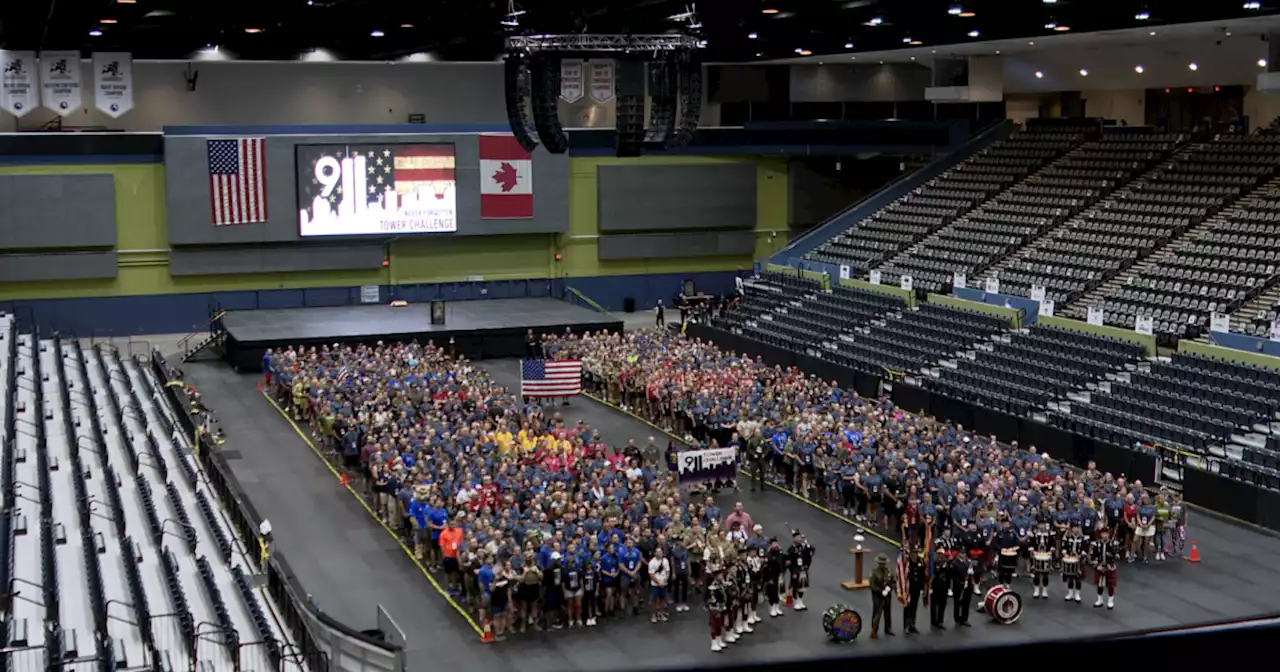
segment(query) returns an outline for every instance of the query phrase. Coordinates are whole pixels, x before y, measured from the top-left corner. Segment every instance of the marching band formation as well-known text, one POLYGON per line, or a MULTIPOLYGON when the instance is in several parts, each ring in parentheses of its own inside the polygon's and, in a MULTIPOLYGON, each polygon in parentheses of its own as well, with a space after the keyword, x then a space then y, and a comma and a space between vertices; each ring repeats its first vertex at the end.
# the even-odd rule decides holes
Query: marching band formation
POLYGON ((762 593, 769 606, 769 615, 776 618, 784 615, 783 606, 788 600, 796 611, 807 610, 803 598, 815 551, 799 530, 793 530, 791 547, 783 551, 777 538, 764 538, 762 526, 756 525, 753 538, 731 534, 722 539, 709 538, 703 559, 709 581, 707 596, 712 651, 720 651, 738 640, 743 634, 754 632, 752 626, 763 621, 757 613, 762 593))

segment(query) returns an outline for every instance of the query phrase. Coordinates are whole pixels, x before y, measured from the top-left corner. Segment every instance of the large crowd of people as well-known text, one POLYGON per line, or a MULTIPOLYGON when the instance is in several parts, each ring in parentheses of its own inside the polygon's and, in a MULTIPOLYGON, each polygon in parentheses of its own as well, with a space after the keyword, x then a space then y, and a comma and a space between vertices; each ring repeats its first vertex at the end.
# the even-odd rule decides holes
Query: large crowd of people
MULTIPOLYGON (((268 387, 296 421, 310 423, 325 446, 361 484, 379 517, 401 532, 425 565, 442 573, 449 591, 492 628, 496 638, 536 628, 585 627, 646 612, 655 624, 698 605, 713 613, 712 649, 721 650, 761 621, 755 608, 764 597, 774 618, 789 604, 800 610, 813 550, 798 532, 785 547, 737 511, 722 512, 711 497, 681 491, 672 472, 674 444, 606 445, 594 427, 566 421, 556 407, 519 397, 494 381, 484 369, 428 344, 398 344, 288 348, 263 357, 268 387)), ((1115 564, 1181 556, 1187 511, 1174 493, 1147 494, 1142 484, 1089 467, 1081 472, 1064 469, 1028 448, 1006 446, 844 389, 799 371, 778 369, 668 331, 543 336, 535 348, 544 358, 582 358, 589 389, 699 447, 735 447, 755 489, 775 485, 901 538, 911 554, 907 632, 914 632, 915 603, 921 593, 931 597, 931 625, 942 628, 947 595, 953 597, 955 624, 967 625, 969 600, 989 577, 1006 584, 1020 571, 1034 576, 1035 598, 1049 595, 1044 552, 1068 586, 1065 598, 1079 602, 1081 578, 1094 569, 1099 605, 1114 606, 1115 564)))

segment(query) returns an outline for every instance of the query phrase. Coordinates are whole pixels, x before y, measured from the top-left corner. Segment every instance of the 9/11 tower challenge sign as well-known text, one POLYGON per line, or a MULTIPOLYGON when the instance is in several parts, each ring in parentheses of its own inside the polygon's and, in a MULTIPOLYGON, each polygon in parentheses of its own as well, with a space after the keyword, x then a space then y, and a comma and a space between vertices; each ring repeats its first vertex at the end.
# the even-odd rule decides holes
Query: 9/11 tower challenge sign
POLYGON ((678 483, 682 489, 698 489, 708 483, 729 482, 736 476, 736 451, 732 448, 706 449, 677 452, 678 483))

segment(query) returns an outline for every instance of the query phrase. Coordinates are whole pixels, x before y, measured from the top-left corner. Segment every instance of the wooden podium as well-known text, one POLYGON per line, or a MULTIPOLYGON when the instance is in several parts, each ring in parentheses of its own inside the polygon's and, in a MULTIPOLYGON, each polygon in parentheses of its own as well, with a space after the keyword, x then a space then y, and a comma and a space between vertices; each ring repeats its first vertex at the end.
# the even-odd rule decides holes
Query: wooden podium
POLYGON ((842 587, 847 590, 855 590, 867 588, 869 585, 869 581, 865 579, 864 570, 864 557, 868 549, 860 547, 850 548, 849 552, 853 554, 855 559, 855 577, 850 580, 842 582, 842 587))

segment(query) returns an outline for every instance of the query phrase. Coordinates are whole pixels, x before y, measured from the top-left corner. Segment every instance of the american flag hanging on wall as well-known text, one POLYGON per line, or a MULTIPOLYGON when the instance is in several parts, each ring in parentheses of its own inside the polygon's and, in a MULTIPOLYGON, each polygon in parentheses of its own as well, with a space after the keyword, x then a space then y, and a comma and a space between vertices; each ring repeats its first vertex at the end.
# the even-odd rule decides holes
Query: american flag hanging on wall
POLYGON ((207 140, 211 203, 211 218, 214 226, 263 222, 267 221, 265 162, 265 138, 226 138, 207 140))
POLYGON ((525 397, 563 397, 580 395, 582 390, 582 360, 547 360, 529 359, 521 361, 521 395, 525 397))

